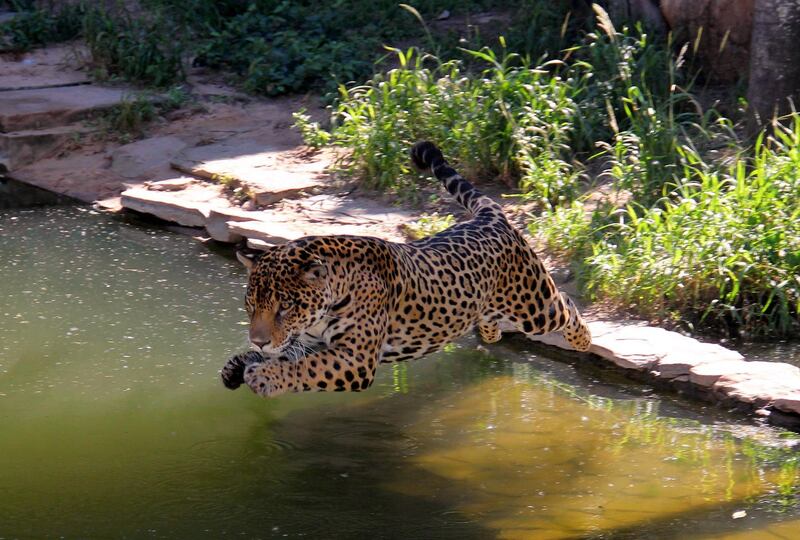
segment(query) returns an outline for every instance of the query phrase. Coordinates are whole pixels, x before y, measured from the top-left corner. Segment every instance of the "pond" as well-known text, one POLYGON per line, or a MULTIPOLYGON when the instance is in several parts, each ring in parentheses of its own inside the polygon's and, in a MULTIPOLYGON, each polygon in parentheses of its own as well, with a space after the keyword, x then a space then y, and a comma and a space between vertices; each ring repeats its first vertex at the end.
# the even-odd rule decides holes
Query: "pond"
POLYGON ((482 352, 472 337, 416 363, 384 366, 374 387, 361 394, 304 394, 263 401, 244 389, 232 393, 221 386, 216 372, 229 355, 246 347, 246 317, 241 305, 246 275, 235 261, 212 252, 195 240, 154 227, 134 226, 84 207, 0 210, 0 538, 183 538, 601 538, 791 538, 800 531, 797 491, 799 454, 791 448, 797 437, 618 378, 614 371, 547 358, 542 349, 514 337, 482 352))

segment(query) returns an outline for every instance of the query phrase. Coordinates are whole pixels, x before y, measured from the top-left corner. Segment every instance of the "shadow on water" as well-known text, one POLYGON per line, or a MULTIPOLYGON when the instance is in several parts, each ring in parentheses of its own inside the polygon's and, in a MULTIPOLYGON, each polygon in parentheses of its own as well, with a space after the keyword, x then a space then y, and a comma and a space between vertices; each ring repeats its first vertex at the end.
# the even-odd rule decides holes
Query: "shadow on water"
POLYGON ((73 204, 77 201, 61 195, 7 178, 0 175, 0 210, 15 208, 73 204))
POLYGON ((330 412, 318 409, 298 411, 271 425, 269 434, 259 426, 252 433, 251 445, 257 456, 277 440, 288 441, 278 460, 256 458, 251 460, 245 474, 240 474, 239 488, 253 504, 242 511, 242 517, 252 529, 313 538, 403 538, 478 539, 495 537, 495 532, 481 524, 480 520, 453 506, 452 501, 435 496, 447 482, 434 474, 423 471, 408 471, 408 460, 413 457, 420 443, 405 433, 402 427, 416 417, 419 397, 410 399, 395 395, 356 404, 332 403, 330 412), (428 497, 399 492, 390 485, 396 478, 411 473, 428 497), (264 484, 262 479, 274 476, 275 468, 281 471, 281 478, 271 485, 264 484))

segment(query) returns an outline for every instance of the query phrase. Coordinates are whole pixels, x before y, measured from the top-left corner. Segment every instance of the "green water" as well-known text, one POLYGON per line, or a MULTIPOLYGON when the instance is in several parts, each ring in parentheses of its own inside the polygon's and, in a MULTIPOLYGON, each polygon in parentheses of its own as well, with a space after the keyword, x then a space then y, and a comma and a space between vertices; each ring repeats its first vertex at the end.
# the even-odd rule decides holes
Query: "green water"
POLYGON ((383 367, 376 385, 363 394, 303 394, 264 402, 243 389, 232 393, 221 386, 216 371, 231 353, 245 348, 244 273, 238 264, 212 252, 194 240, 154 228, 135 227, 85 209, 68 207, 0 212, 0 538, 501 538, 797 538, 800 534, 798 499, 798 453, 789 448, 795 437, 616 378, 613 372, 549 359, 521 340, 507 340, 483 354, 471 338, 417 363, 383 367))

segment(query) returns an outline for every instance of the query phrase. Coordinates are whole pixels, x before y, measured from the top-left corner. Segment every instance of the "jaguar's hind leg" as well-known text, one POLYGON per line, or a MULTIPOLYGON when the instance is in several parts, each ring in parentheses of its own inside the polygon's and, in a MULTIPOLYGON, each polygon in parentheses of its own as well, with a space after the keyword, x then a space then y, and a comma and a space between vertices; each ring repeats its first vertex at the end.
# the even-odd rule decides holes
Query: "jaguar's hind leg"
POLYGON ((565 293, 556 291, 554 284, 549 293, 545 293, 549 298, 547 303, 540 300, 531 302, 525 309, 513 312, 512 321, 518 330, 528 335, 535 336, 560 331, 573 348, 579 351, 587 351, 591 345, 591 332, 583 320, 575 304, 565 293))
POLYGON ((502 333, 498 324, 496 321, 485 321, 479 323, 478 327, 480 335, 483 341, 488 344, 495 343, 501 339, 502 333))
POLYGON ((519 331, 531 336, 535 336, 560 331, 573 348, 579 351, 587 351, 591 345, 591 333, 581 316, 574 302, 564 293, 558 290, 553 280, 535 256, 531 252, 530 269, 524 274, 520 273, 516 280, 510 280, 506 288, 501 290, 494 308, 499 312, 519 331), (510 298, 509 302, 501 303, 500 298, 510 298))

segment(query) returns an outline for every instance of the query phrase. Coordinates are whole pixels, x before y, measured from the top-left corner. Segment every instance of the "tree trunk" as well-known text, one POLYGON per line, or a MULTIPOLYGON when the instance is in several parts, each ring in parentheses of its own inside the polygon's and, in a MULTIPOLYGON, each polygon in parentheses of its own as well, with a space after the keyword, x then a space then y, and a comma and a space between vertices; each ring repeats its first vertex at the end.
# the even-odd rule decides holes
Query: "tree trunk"
POLYGON ((750 119, 749 126, 751 135, 770 122, 775 115, 780 115, 791 111, 791 102, 795 108, 800 107, 800 0, 756 0, 754 12, 751 45, 748 97, 750 109, 750 119))

